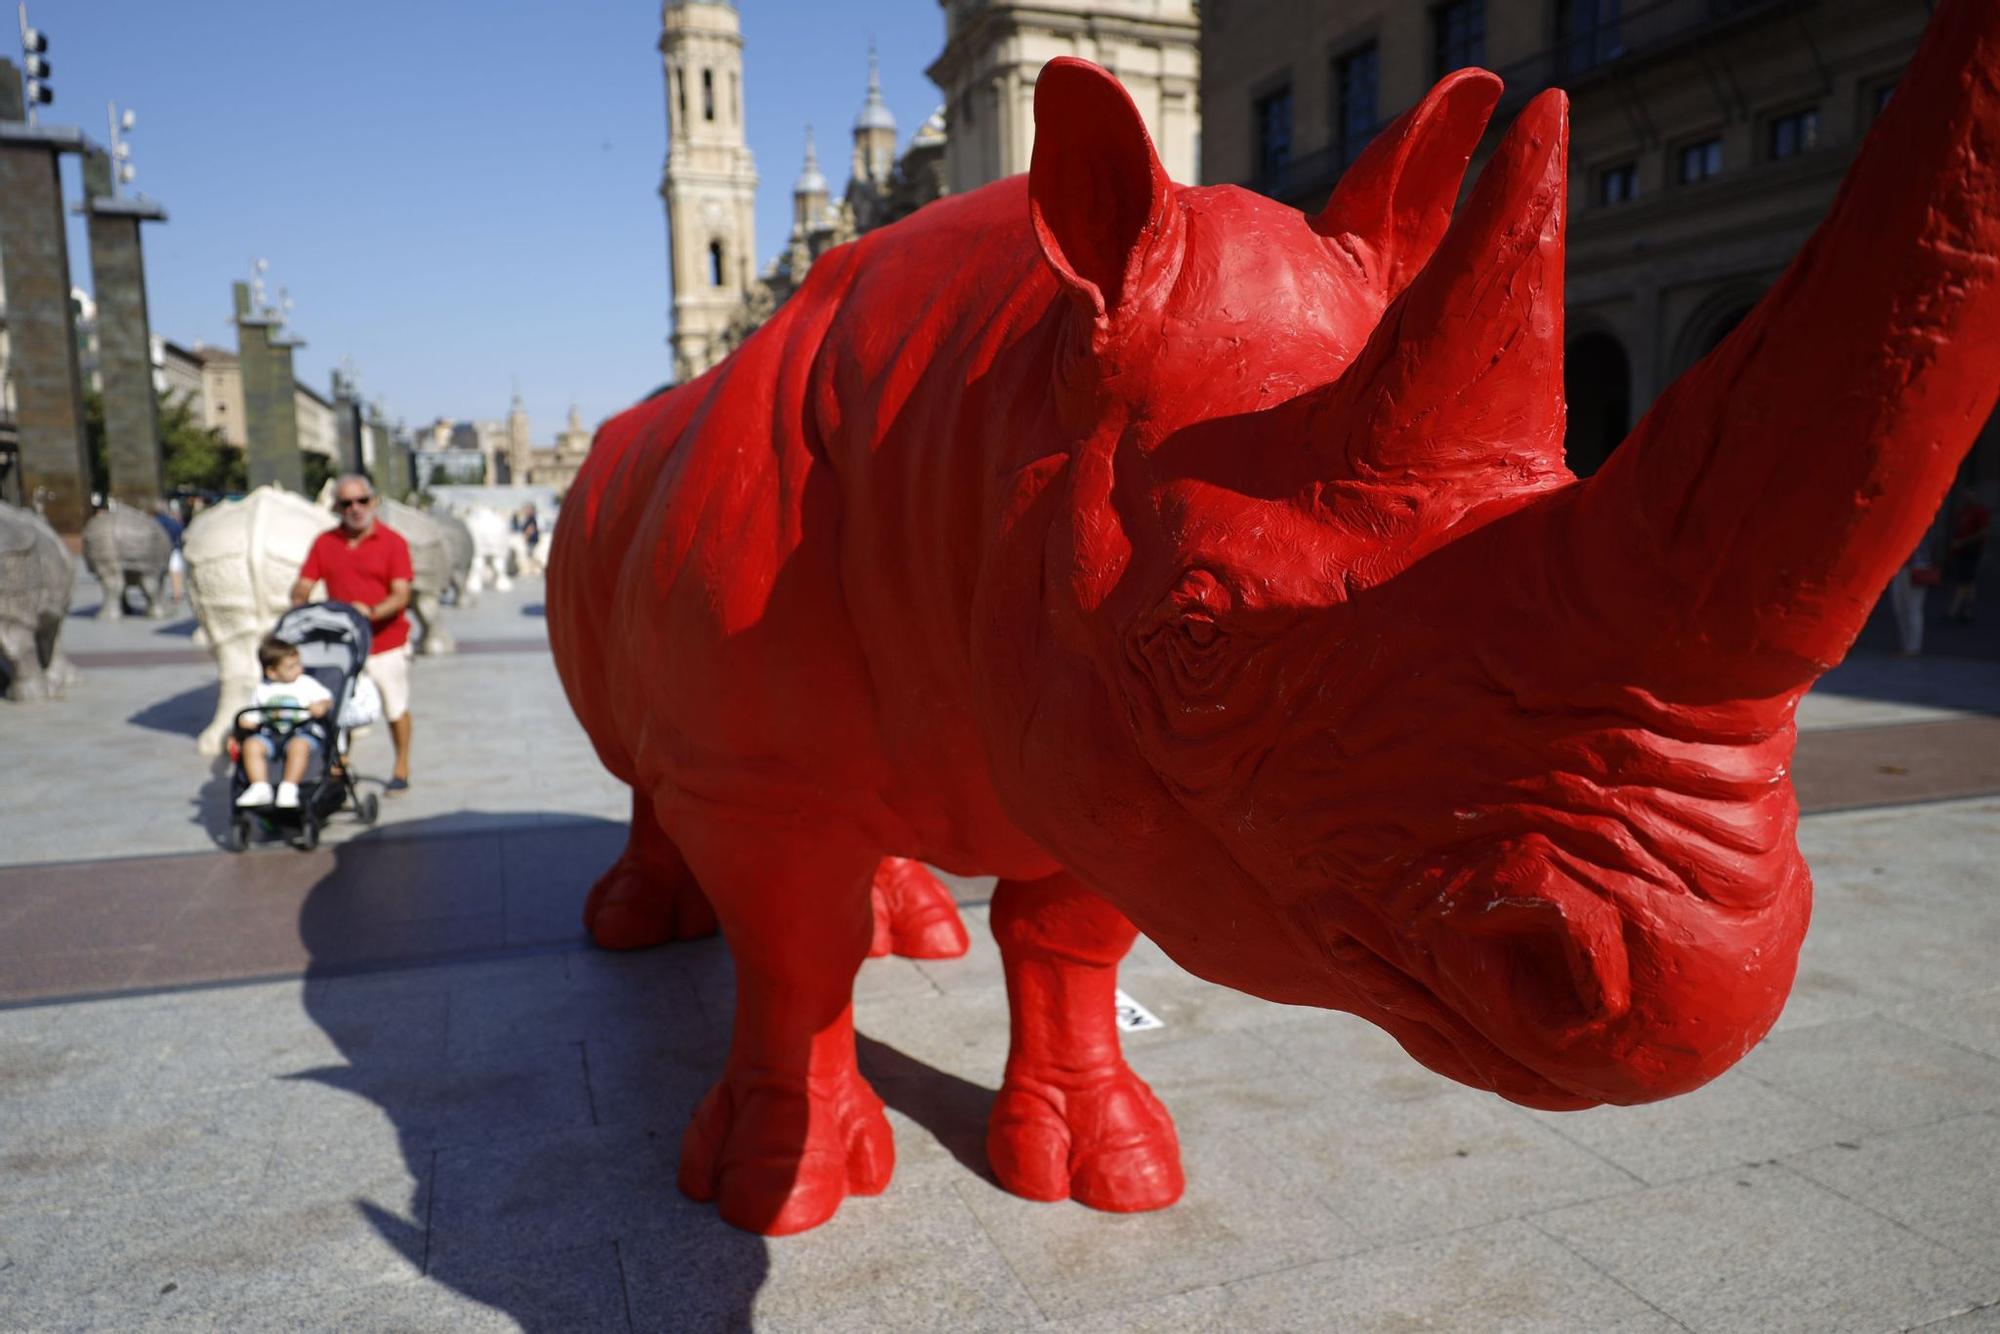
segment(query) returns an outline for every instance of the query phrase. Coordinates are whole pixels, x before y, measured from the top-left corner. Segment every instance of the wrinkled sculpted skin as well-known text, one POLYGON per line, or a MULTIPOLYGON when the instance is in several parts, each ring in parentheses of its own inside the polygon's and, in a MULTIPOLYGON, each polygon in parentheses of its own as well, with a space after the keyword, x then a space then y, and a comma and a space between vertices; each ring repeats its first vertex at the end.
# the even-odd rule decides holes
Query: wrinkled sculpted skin
POLYGON ((105 591, 96 619, 114 621, 125 615, 124 599, 127 588, 138 589, 148 617, 159 620, 167 615, 166 585, 173 542, 159 522, 141 510, 119 506, 101 511, 86 523, 82 532, 83 553, 86 564, 105 591))
POLYGON ((609 421, 565 505, 548 593, 551 634, 568 696, 606 764, 636 790, 631 845, 587 906, 601 943, 640 945, 721 923, 739 970, 734 1040, 723 1074, 684 1136, 680 1187, 746 1229, 792 1232, 885 1185, 894 1155, 881 1104, 856 1070, 849 1000, 886 854, 1001 877, 990 909, 1009 984, 1012 1047, 987 1138, 996 1177, 1013 1192, 1128 1211, 1169 1204, 1182 1188, 1173 1123, 1120 1057, 1111 1010, 1115 966, 1138 929, 1199 976, 1278 1002, 1343 1009, 1380 1025, 1432 1071, 1539 1109, 1639 1103, 1691 1090, 1728 1068, 1770 1028, 1788 994, 1810 907, 1788 771, 1798 699, 1842 654, 1938 504, 1999 386, 2000 5, 1948 0, 1822 226, 1754 315, 1662 397, 1601 472, 1581 482, 1564 468, 1561 381, 1567 105, 1546 91, 1515 120, 1454 219, 1461 176, 1500 90, 1493 75, 1461 70, 1376 140, 1313 218, 1239 189, 1169 183, 1124 90, 1096 66, 1062 58, 1040 73, 1032 173, 940 202, 820 259, 800 292, 718 369, 609 421))
POLYGON ((289 607, 289 591, 316 536, 336 522, 329 510, 273 485, 257 487, 242 499, 207 507, 188 524, 183 540, 190 602, 218 667, 220 686, 217 713, 196 740, 201 754, 218 754, 238 712, 248 706, 260 674, 255 646, 289 607))
POLYGON ((78 678, 76 672, 61 652, 60 638, 71 600, 74 570, 69 554, 52 527, 37 513, 0 502, 0 673, 6 677, 6 699, 25 703, 55 698, 78 678))

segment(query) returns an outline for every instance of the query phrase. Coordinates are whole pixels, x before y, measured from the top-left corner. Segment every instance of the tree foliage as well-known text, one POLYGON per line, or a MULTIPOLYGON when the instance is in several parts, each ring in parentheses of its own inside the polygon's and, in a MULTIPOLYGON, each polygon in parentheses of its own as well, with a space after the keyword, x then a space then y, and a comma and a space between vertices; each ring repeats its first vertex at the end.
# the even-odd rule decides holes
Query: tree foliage
POLYGON ((178 396, 160 395, 159 414, 165 484, 170 491, 182 489, 223 494, 247 490, 247 471, 243 451, 227 443, 220 429, 201 425, 194 395, 190 392, 178 396))

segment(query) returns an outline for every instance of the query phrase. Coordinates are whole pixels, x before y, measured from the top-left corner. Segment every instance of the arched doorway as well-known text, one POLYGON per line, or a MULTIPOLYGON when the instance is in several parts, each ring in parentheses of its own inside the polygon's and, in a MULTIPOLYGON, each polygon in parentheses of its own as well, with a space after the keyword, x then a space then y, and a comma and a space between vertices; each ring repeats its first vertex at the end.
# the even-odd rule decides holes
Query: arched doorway
POLYGON ((1602 466, 1630 428, 1631 396, 1630 362, 1620 341, 1611 333, 1591 331, 1572 339, 1565 349, 1564 390, 1567 407, 1565 454, 1569 468, 1578 476, 1588 476, 1602 466))
POLYGON ((1763 288, 1736 283, 1711 296, 1689 317, 1674 345, 1673 368, 1677 377, 1715 349, 1752 312, 1762 295, 1763 288))

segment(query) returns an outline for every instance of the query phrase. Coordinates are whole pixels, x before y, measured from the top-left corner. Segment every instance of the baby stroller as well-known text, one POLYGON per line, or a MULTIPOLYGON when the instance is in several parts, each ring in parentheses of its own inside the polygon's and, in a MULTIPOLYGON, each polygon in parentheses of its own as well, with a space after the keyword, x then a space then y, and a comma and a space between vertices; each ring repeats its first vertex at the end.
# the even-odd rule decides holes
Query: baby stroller
POLYGON ((365 825, 375 823, 380 808, 377 794, 361 795, 347 758, 355 694, 370 650, 372 629, 366 618, 350 604, 326 602, 295 607, 278 619, 272 634, 299 647, 302 672, 326 686, 334 705, 325 717, 314 718, 301 711, 288 718, 285 710, 248 708, 238 712, 227 750, 233 767, 229 793, 230 826, 226 846, 233 851, 245 851, 258 831, 282 836, 304 851, 317 847, 321 826, 348 804, 365 825), (300 784, 297 808, 240 808, 235 803, 249 784, 242 763, 243 742, 259 730, 258 714, 271 711, 279 724, 310 732, 320 744, 300 784))

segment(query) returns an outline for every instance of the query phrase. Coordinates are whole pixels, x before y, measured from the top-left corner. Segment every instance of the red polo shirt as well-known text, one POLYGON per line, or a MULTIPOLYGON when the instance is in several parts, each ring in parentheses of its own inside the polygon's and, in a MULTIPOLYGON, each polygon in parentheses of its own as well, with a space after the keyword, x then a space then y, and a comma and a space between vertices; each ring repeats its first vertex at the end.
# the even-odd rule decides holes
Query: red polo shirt
MULTIPOLYGON (((389 597, 391 579, 413 579, 410 550, 406 540, 378 518, 361 538, 351 542, 340 525, 318 535, 299 572, 300 579, 325 580, 328 599, 371 607, 389 597)), ((409 632, 406 615, 400 610, 391 618, 373 623, 372 653, 379 653, 406 644, 409 632)))

